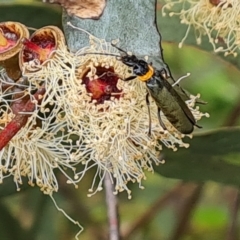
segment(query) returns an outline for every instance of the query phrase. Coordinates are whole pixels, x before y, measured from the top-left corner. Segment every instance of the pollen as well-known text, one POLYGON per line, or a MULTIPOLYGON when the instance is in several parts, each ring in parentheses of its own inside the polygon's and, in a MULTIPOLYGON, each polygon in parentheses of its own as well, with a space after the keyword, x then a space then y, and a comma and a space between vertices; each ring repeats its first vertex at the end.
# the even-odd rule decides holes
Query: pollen
POLYGON ((49 37, 49 35, 45 36, 42 35, 40 36, 37 35, 35 36, 29 40, 27 39, 24 40, 23 43, 25 47, 23 53, 23 58, 24 62, 32 61, 33 60, 37 58, 38 60, 39 58, 40 63, 42 63, 48 59, 51 53, 55 48, 56 44, 53 37, 49 37))

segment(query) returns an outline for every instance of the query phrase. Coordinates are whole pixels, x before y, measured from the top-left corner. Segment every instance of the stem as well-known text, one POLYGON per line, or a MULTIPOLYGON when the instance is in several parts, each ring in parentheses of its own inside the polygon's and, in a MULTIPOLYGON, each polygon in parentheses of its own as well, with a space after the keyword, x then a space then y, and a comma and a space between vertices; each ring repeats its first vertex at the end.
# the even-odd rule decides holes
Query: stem
POLYGON ((230 218, 231 216, 230 222, 228 227, 227 238, 225 239, 230 240, 237 240, 238 238, 238 226, 237 222, 238 214, 238 210, 240 201, 239 190, 235 188, 231 191, 231 195, 229 200, 230 204, 229 208, 230 212, 230 218))
MULTIPOLYGON (((26 125, 28 118, 32 115, 28 114, 22 114, 25 112, 29 113, 34 111, 36 106, 36 103, 31 100, 28 100, 22 109, 19 109, 19 111, 15 116, 0 133, 0 151, 4 148, 13 137, 17 134, 20 129, 26 125)), ((38 90, 33 96, 38 103, 41 101, 42 97, 42 96, 45 92, 45 88, 43 87, 39 89, 38 90)), ((20 102, 16 103, 19 104, 19 103, 20 102)))
POLYGON ((189 220, 191 216, 193 210, 197 204, 201 194, 203 185, 201 183, 200 185, 194 184, 193 183, 189 185, 187 189, 185 189, 185 194, 186 192, 188 196, 186 196, 183 203, 180 207, 180 211, 178 214, 178 221, 177 226, 171 238, 169 239, 174 240, 180 240, 186 231, 186 227, 188 226, 189 220))
POLYGON ((113 190, 113 185, 110 178, 109 174, 106 174, 104 178, 104 182, 106 198, 107 211, 108 215, 109 229, 109 240, 120 240, 119 226, 119 222, 118 205, 117 199, 116 195, 113 194, 114 188, 113 190))
POLYGON ((187 184, 185 183, 181 183, 179 184, 169 191, 163 196, 159 197, 146 212, 145 212, 140 216, 136 219, 139 219, 131 225, 123 235, 123 239, 130 239, 131 236, 139 229, 143 228, 148 224, 149 224, 154 217, 159 213, 159 211, 173 199, 179 198, 179 197, 181 193, 185 189, 187 184))
POLYGON ((234 126, 236 125, 240 115, 240 100, 239 98, 231 112, 229 113, 227 118, 226 118, 224 123, 223 126, 234 126))

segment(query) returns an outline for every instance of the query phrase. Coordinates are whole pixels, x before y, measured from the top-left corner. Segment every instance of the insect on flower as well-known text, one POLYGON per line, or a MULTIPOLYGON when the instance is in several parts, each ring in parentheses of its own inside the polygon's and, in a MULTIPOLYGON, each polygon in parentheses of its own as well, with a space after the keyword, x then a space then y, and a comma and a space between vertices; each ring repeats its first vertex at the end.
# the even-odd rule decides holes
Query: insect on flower
POLYGON ((146 101, 148 108, 150 125, 149 123, 149 135, 151 132, 151 120, 149 104, 149 93, 154 100, 157 106, 158 110, 158 116, 159 122, 163 129, 167 131, 167 129, 161 118, 160 112, 162 111, 170 123, 180 132, 184 134, 189 134, 193 132, 194 126, 201 127, 196 124, 196 121, 192 113, 182 98, 178 94, 172 86, 166 79, 167 74, 165 69, 159 70, 156 69, 145 61, 137 58, 135 55, 130 55, 125 51, 118 47, 112 44, 116 48, 123 53, 118 59, 123 63, 128 66, 132 68, 134 75, 122 80, 125 81, 130 81, 138 77, 139 80, 146 83, 148 91, 146 95, 146 101))
MULTIPOLYGON (((74 135, 78 136, 74 150, 74 158, 76 162, 82 164, 83 168, 79 168, 74 176, 76 185, 84 177, 87 171, 91 168, 95 170, 95 174, 89 190, 89 197, 103 189, 102 183, 105 175, 109 174, 115 189, 114 194, 127 190, 128 197, 131 198, 131 191, 128 186, 128 182, 137 182, 142 189, 142 181, 146 179, 145 171, 153 172, 153 165, 158 165, 164 163, 159 156, 162 149, 162 144, 174 151, 182 147, 189 148, 189 143, 184 143, 183 138, 186 136, 176 129, 161 112, 161 118, 167 130, 165 132, 159 123, 157 111, 157 106, 152 98, 148 97, 151 104, 146 105, 146 86, 140 81, 131 81, 127 82, 122 80, 131 76, 133 71, 128 72, 134 67, 129 67, 120 59, 127 54, 120 54, 118 49, 113 46, 104 39, 100 39, 81 29, 69 24, 73 28, 89 35, 89 46, 83 47, 73 54, 69 55, 69 61, 74 61, 70 65, 69 69, 73 74, 65 74, 66 81, 62 81, 59 90, 62 94, 55 97, 64 110, 64 121, 70 126, 69 131, 74 130, 74 135), (151 136, 148 135, 149 129, 149 113, 151 109, 151 136), (64 84, 68 84, 67 91, 60 91, 64 84)), ((201 113, 195 103, 200 96, 190 96, 186 101, 187 106, 192 113, 197 122, 203 116, 209 116, 205 113, 201 113)), ((170 105, 175 98, 169 100, 167 95, 164 100, 170 105)), ((66 63, 66 53, 60 56, 66 63)), ((56 83, 52 87, 56 92, 56 83)), ((54 72, 51 67, 50 73, 54 72)), ((192 122, 190 127, 194 128, 192 122)), ((160 87, 157 91, 161 92, 160 87)))

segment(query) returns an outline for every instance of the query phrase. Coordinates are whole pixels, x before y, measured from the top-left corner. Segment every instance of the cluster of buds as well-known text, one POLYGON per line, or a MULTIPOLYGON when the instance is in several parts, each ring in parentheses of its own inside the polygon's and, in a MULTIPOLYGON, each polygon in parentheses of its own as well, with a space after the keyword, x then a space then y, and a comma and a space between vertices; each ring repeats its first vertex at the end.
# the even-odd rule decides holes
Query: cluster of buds
MULTIPOLYGON (((56 169, 60 170, 67 178, 67 182, 76 186, 90 168, 96 168, 96 174, 89 190, 91 194, 102 189, 102 182, 105 175, 109 173, 115 186, 115 193, 126 190, 130 198, 131 192, 127 186, 128 181, 141 183, 145 178, 144 170, 153 171, 153 164, 159 164, 163 162, 159 156, 163 144, 176 151, 178 147, 189 147, 181 139, 185 136, 180 133, 162 116, 163 121, 168 130, 164 130, 159 123, 156 104, 150 101, 150 109, 152 121, 151 137, 148 135, 149 127, 149 114, 146 102, 146 89, 144 84, 139 81, 126 82, 121 80, 129 76, 129 68, 115 57, 108 54, 117 54, 117 50, 108 42, 89 35, 89 45, 76 53, 72 53, 67 49, 63 34, 59 28, 48 26, 37 30, 29 37, 16 34, 16 39, 14 43, 10 42, 9 35, 13 36, 12 28, 7 28, 7 23, 1 23, 0 28, 0 56, 13 48, 18 42, 21 47, 17 54, 18 58, 18 64, 21 74, 17 79, 12 77, 5 68, 1 71, 0 82, 0 108, 0 179, 10 175, 18 186, 22 183, 22 177, 27 177, 31 185, 37 184, 44 193, 49 194, 58 190, 58 183, 55 174, 56 169)), ((198 108, 194 107, 198 97, 192 96, 186 103, 197 121, 206 114, 201 113, 198 108)), ((23 26, 17 23, 11 23, 15 26, 23 26)))
POLYGON ((240 17, 239 13, 240 11, 240 4, 239 0, 177 0, 179 1, 166 0, 166 5, 162 7, 163 16, 166 16, 166 11, 169 12, 169 16, 179 16, 182 24, 186 24, 188 27, 186 34, 179 46, 181 47, 188 34, 192 25, 195 31, 198 44, 201 44, 202 36, 207 35, 208 38, 213 47, 215 52, 224 52, 225 56, 232 54, 236 57, 238 51, 240 47, 240 23, 239 25, 240 17))

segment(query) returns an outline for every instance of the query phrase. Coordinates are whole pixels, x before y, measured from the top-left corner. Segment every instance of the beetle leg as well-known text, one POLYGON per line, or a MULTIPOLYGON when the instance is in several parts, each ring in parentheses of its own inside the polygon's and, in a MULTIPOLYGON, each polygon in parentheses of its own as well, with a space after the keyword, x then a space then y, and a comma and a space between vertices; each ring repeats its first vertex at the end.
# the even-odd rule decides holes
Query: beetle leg
POLYGON ((146 102, 148 110, 149 118, 149 128, 148 135, 151 136, 151 120, 150 105, 149 98, 149 94, 147 91, 146 98, 146 102))
POLYGON ((136 76, 133 75, 129 77, 121 80, 125 81, 129 81, 134 79, 138 76, 136 76))
POLYGON ((158 119, 161 126, 164 130, 168 130, 167 129, 161 118, 161 114, 160 116, 161 109, 158 107, 158 119))
POLYGON ((193 124, 198 128, 202 128, 203 127, 196 124, 193 124))

